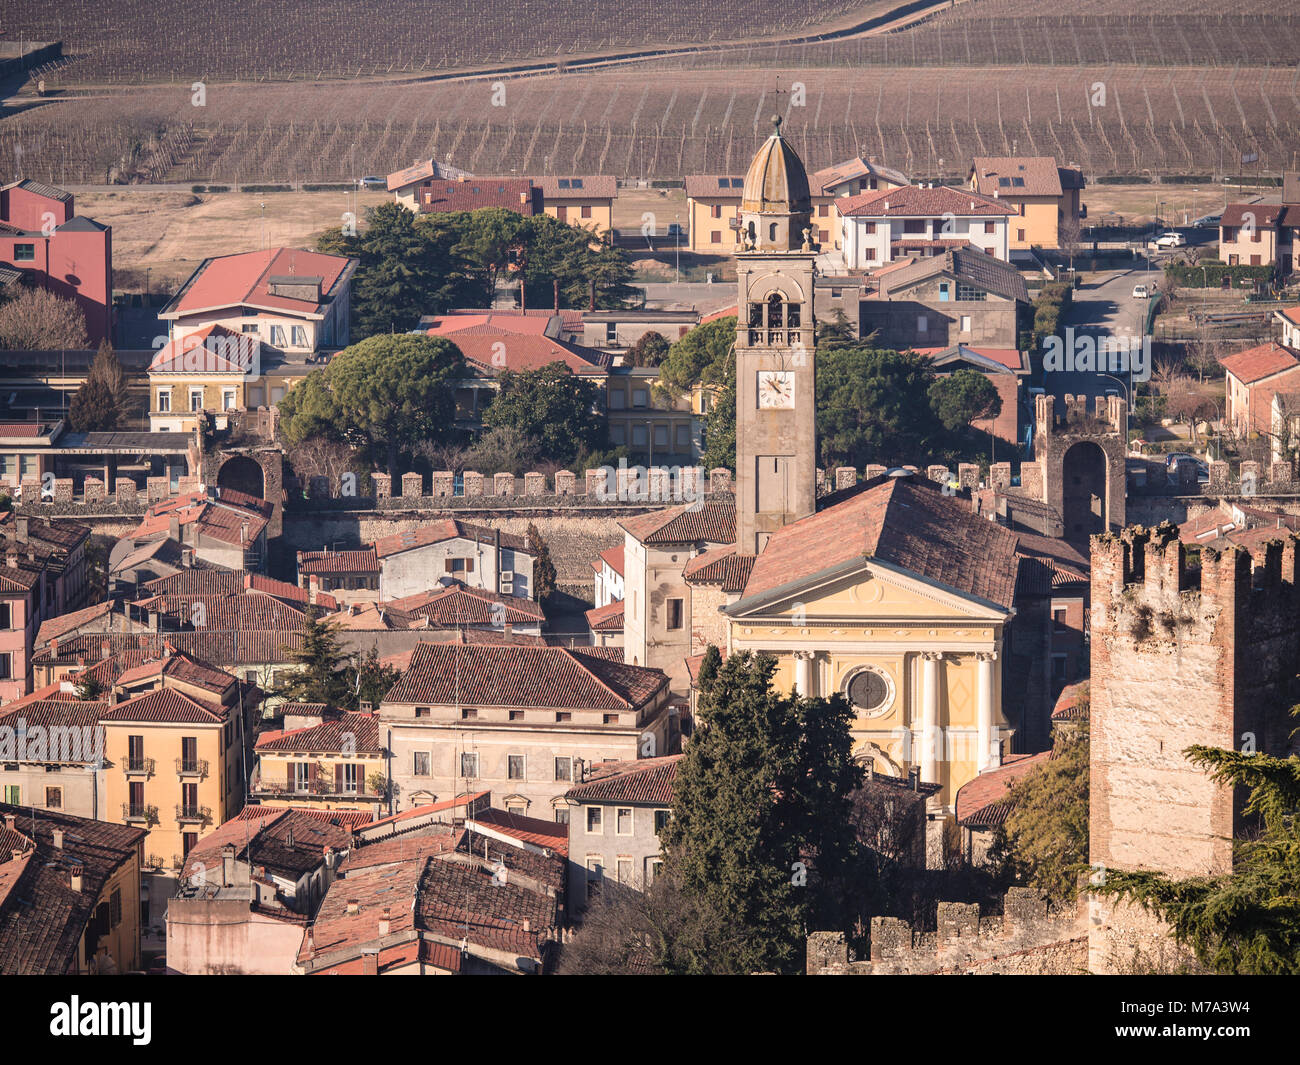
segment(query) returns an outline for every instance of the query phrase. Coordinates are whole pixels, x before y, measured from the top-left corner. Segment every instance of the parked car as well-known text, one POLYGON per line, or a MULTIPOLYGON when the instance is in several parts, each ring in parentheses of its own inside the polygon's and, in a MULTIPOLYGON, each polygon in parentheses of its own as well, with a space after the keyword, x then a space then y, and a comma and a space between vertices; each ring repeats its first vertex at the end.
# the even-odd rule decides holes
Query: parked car
POLYGON ((1180 233, 1172 231, 1168 231, 1163 233, 1156 239, 1155 243, 1157 247, 1167 248, 1180 247, 1186 245, 1186 238, 1180 233))
POLYGON ((670 223, 667 228, 667 237, 671 239, 681 238, 684 239, 687 235, 684 227, 677 223, 670 223))
POLYGON ((377 189, 382 190, 387 188, 387 183, 385 179, 377 176, 367 176, 358 179, 358 185, 364 189, 377 189))
POLYGON ((1196 227, 1201 228, 1218 228, 1221 223, 1221 214, 1212 214, 1203 216, 1194 220, 1192 224, 1196 227))
POLYGON ((1166 455, 1166 465, 1167 469, 1171 468, 1181 461, 1187 460, 1194 461, 1198 461, 1197 456, 1190 453, 1184 453, 1177 452, 1166 455))
POLYGON ((1131 292, 1134 299, 1147 299, 1151 297, 1152 293, 1147 284, 1136 284, 1131 292))

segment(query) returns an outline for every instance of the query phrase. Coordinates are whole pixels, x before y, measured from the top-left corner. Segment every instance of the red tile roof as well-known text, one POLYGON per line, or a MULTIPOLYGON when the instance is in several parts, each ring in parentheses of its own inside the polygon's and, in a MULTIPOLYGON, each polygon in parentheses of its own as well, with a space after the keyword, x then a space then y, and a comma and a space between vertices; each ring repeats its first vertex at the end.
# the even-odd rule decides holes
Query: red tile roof
POLYGON ((277 809, 259 808, 259 813, 251 817, 238 816, 226 822, 200 839, 187 856, 181 874, 184 879, 206 869, 208 875, 221 870, 223 849, 229 845, 234 845, 236 859, 267 868, 267 872, 296 880, 306 872, 321 867, 326 847, 342 852, 353 846, 351 827, 335 824, 313 815, 332 811, 306 811, 286 807, 277 809))
POLYGON ((1271 341, 1222 358, 1218 360, 1227 372, 1245 384, 1250 384, 1300 366, 1300 358, 1290 349, 1271 341))
POLYGON ((597 632, 622 632, 624 628, 625 609, 623 601, 619 600, 610 603, 602 607, 586 611, 584 615, 590 628, 597 632))
POLYGON ((1055 157, 974 157, 972 171, 977 191, 991 197, 995 191, 1005 197, 1040 196, 1060 197, 1063 193, 1060 175, 1055 157))
POLYGON ((103 623, 113 611, 114 603, 111 599, 43 621, 38 632, 35 643, 37 647, 47 645, 51 640, 55 640, 86 625, 91 625, 97 622, 103 623))
POLYGON ((1011 755, 1005 758, 1000 767, 980 774, 959 789, 955 802, 955 810, 958 823, 966 827, 993 828, 1003 823, 1015 807, 1006 799, 1010 785, 1050 759, 1053 752, 1049 750, 1030 755, 1011 755))
POLYGON ((237 678, 218 668, 202 662, 178 650, 161 658, 145 661, 122 672, 116 679, 116 686, 129 687, 142 681, 157 680, 161 683, 164 678, 171 678, 180 682, 204 689, 219 696, 238 683, 237 678))
POLYGON ((698 555, 687 564, 683 571, 684 578, 688 584, 708 585, 718 584, 724 593, 742 593, 752 571, 755 560, 754 555, 737 555, 736 546, 732 545, 713 548, 698 555))
POLYGON ((1240 227, 1248 223, 1257 228, 1270 228, 1274 226, 1284 209, 1282 205, 1254 204, 1229 204, 1222 213, 1220 221, 1220 228, 1240 227))
POLYGON ((1012 606, 1017 569, 1015 535, 992 522, 975 516, 961 500, 943 495, 936 484, 920 477, 870 480, 837 503, 774 532, 755 563, 744 592, 745 600, 809 579, 839 565, 873 558, 911 572, 951 589, 1007 609, 1012 606))
POLYGON ((287 248, 276 248, 210 258, 204 261, 163 313, 190 314, 203 310, 246 306, 275 311, 286 311, 314 315, 324 313, 325 298, 353 261, 346 257, 287 248), (321 279, 322 302, 270 294, 269 278, 295 276, 304 280, 316 277, 321 279))
POLYGON ((298 552, 298 570, 300 575, 321 575, 341 573, 378 573, 380 569, 378 558, 372 546, 361 550, 329 551, 308 551, 298 552))
MULTIPOLYGON (((424 524, 415 530, 380 537, 373 545, 378 558, 383 559, 392 554, 454 539, 461 538, 488 545, 493 544, 497 533, 492 529, 463 522, 453 519, 441 519, 424 524)), ((500 532, 500 545, 511 550, 532 554, 525 538, 510 533, 500 532)))
POLYGON ((670 806, 673 800, 673 790, 681 754, 633 761, 618 761, 598 763, 591 767, 591 775, 587 782, 572 787, 566 794, 566 798, 586 802, 613 802, 641 803, 670 806))
MULTIPOLYGON (((258 738, 255 747, 258 751, 339 753, 363 755, 383 753, 379 740, 377 719, 373 714, 350 712, 317 725, 289 731, 264 734, 258 738)), ((292 709, 286 704, 281 706, 280 710, 292 709)))
POLYGON ((542 189, 544 198, 547 202, 565 200, 614 199, 617 195, 617 177, 610 175, 583 175, 574 177, 558 175, 531 179, 542 189), (581 183, 575 186, 575 182, 581 183))
POLYGON ((687 175, 685 179, 685 191, 688 198, 695 199, 734 199, 738 203, 742 197, 744 179, 743 175, 687 175))
POLYGON ((975 192, 944 187, 924 188, 915 185, 885 190, 878 190, 842 198, 836 201, 841 217, 891 217, 940 216, 949 213, 959 217, 974 216, 1005 216, 1015 214, 1016 210, 1007 204, 975 192))
POLYGON ((384 698, 385 703, 428 703, 485 706, 618 710, 640 709, 667 687, 667 677, 659 670, 619 664, 564 647, 468 646, 456 644, 420 643, 413 653, 410 668, 384 698))
POLYGON ((427 619, 432 627, 448 628, 469 624, 514 624, 537 625, 546 619, 540 607, 531 599, 493 593, 484 589, 473 588, 454 581, 450 585, 390 601, 387 606, 411 615, 427 619))
POLYGON ((1086 720, 1089 716, 1090 706, 1088 680, 1065 686, 1057 699, 1051 714, 1051 721, 1086 720))
MULTIPOLYGON (((488 326, 459 329, 449 338, 478 372, 494 376, 504 371, 538 370, 557 361, 579 376, 604 376, 612 360, 611 354, 545 336, 524 334, 488 326)), ((439 335, 433 330, 429 330, 429 335, 439 335)))
POLYGON ((419 209, 424 212, 455 213, 491 208, 503 208, 527 216, 542 213, 541 191, 528 179, 472 177, 462 181, 433 179, 419 188, 417 201, 419 209))
POLYGON ((101 715, 101 722, 131 722, 209 724, 221 724, 227 720, 229 708, 200 702, 172 688, 155 689, 117 704, 101 715))
POLYGON ((736 512, 734 499, 694 504, 685 504, 635 517, 620 523, 620 527, 639 541, 648 545, 694 543, 734 544, 736 539, 736 512))
POLYGON ((239 334, 217 323, 212 323, 183 337, 171 340, 158 351, 147 370, 152 373, 241 374, 250 373, 258 347, 257 337, 239 334))
MULTIPOLYGON (((600 553, 599 560, 609 566, 611 570, 620 576, 623 576, 625 562, 624 557, 625 545, 621 544, 600 553)), ((596 566, 598 573, 600 568, 596 566)))
POLYGON ((472 830, 481 825, 523 842, 546 848, 563 855, 568 853, 568 827, 555 822, 526 816, 494 808, 489 808, 467 819, 466 826, 472 830))

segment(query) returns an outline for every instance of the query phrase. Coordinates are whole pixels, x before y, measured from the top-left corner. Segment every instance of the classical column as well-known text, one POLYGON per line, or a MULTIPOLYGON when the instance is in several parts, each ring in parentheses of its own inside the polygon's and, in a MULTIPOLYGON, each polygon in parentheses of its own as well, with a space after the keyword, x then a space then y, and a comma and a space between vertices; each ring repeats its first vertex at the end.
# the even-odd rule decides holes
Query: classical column
POLYGON ((814 694, 812 681, 813 673, 812 665, 813 653, 806 651, 795 651, 794 655, 796 666, 796 686, 800 696, 810 696, 814 694))
POLYGON ((944 656, 939 652, 927 652, 923 654, 922 713, 921 781, 927 783, 939 783, 938 772, 939 722, 939 664, 944 656))
POLYGON ((994 664, 997 659, 996 651, 977 654, 978 758, 978 769, 981 773, 988 768, 993 768, 1000 764, 1000 756, 993 751, 994 735, 994 664))

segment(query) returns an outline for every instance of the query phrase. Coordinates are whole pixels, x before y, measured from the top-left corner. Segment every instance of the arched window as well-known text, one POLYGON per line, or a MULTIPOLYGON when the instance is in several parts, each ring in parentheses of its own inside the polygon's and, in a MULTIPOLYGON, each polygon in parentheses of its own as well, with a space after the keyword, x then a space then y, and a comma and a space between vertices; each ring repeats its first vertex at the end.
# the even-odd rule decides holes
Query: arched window
POLYGON ((784 312, 785 303, 782 294, 778 292, 774 292, 768 297, 767 324, 769 328, 781 328, 784 324, 785 317, 784 312))
POLYGON ((769 224, 769 241, 775 242, 777 238, 777 224, 774 222, 769 224))

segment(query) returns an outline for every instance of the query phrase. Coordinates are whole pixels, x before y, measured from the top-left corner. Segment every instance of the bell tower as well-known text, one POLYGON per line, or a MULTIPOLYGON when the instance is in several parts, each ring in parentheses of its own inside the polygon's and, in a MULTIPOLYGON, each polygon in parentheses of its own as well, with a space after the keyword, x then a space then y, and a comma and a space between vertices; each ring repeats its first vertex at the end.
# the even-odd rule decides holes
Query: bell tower
POLYGON ((811 198, 806 171, 797 154, 781 136, 781 117, 773 116, 774 131, 756 153, 745 178, 739 215, 740 237, 737 250, 738 304, 736 351, 737 393, 737 552, 757 555, 775 529, 814 513, 816 502, 814 259, 818 248, 813 241, 811 198))

